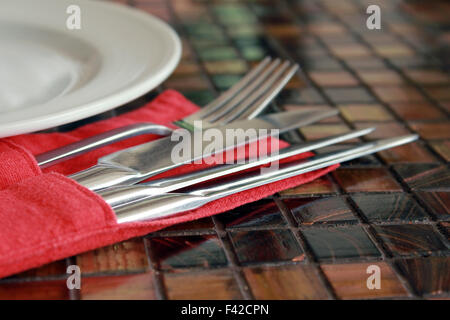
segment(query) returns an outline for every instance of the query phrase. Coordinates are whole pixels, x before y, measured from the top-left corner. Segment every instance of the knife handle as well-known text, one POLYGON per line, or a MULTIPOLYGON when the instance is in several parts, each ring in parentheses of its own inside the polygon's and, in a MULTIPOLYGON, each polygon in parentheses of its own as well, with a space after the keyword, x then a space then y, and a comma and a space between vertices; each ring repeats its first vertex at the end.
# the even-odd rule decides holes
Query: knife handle
POLYGON ((93 191, 99 190, 113 186, 123 184, 133 184, 141 181, 139 173, 130 169, 126 169, 121 167, 103 164, 99 164, 69 176, 72 179, 76 181, 80 184, 93 191))

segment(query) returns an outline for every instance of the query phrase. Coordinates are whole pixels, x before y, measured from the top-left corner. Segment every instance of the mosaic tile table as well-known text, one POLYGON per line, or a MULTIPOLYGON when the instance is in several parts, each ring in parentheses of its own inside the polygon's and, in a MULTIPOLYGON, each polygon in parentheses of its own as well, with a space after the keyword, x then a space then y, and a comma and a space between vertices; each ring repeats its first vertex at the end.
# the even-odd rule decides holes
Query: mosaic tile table
MULTIPOLYGON (((270 107, 275 111, 327 106, 340 109, 341 116, 304 128, 286 138, 292 141, 308 140, 376 124, 378 130, 366 139, 392 136, 410 132, 420 133, 420 141, 346 164, 335 172, 321 179, 214 217, 180 225, 143 237, 89 252, 5 279, 0 281, 0 298, 83 299, 369 299, 377 298, 448 299, 450 295, 449 277, 450 179, 447 163, 450 159, 450 77, 448 72, 450 52, 450 3, 443 1, 414 1, 292 0, 254 1, 137 0, 118 1, 159 16, 174 26, 183 39, 184 55, 176 72, 157 90, 121 108, 86 121, 112 116, 140 106, 166 87, 176 89, 202 106, 236 81, 254 64, 266 55, 294 59, 304 68, 270 107), (83 274, 81 291, 67 290, 65 266, 78 263, 83 274), (366 29, 366 6, 377 3, 381 8, 382 31, 366 29), (381 289, 369 290, 366 285, 367 269, 372 264, 381 269, 381 289)), ((82 122, 55 129, 68 130, 82 122)))

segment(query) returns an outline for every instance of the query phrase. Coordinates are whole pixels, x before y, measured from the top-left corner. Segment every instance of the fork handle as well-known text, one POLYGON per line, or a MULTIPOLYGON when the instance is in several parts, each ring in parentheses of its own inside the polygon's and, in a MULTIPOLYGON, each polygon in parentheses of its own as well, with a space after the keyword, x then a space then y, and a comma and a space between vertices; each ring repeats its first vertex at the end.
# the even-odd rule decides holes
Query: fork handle
POLYGON ((172 130, 166 126, 150 123, 136 123, 104 132, 90 137, 38 155, 37 154, 36 159, 40 167, 44 168, 69 159, 86 152, 126 139, 136 136, 146 134, 155 134, 165 136, 169 134, 172 130))

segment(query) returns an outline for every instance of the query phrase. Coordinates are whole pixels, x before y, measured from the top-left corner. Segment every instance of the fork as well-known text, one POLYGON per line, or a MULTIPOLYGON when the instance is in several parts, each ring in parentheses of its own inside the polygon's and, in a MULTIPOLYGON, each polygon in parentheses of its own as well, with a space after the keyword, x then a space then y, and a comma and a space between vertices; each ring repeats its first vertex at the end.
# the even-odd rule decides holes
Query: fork
POLYGON ((404 136, 380 140, 361 144, 355 147, 347 148, 343 150, 318 155, 310 158, 305 161, 294 161, 283 166, 278 170, 273 170, 262 173, 255 172, 226 181, 217 182, 211 186, 197 188, 190 192, 186 193, 166 193, 147 198, 114 208, 116 214, 117 222, 120 223, 158 219, 171 216, 186 211, 196 209, 212 201, 240 192, 292 177, 326 167, 335 164, 347 161, 417 140, 418 136, 414 134, 404 136))
MULTIPOLYGON (((196 120, 202 120, 203 127, 212 127, 227 124, 233 121, 245 119, 251 119, 259 115, 292 77, 299 68, 298 64, 293 64, 288 61, 281 62, 278 58, 274 60, 267 56, 261 62, 234 85, 214 100, 195 113, 175 122, 176 125, 192 130, 196 120)), ((81 154, 103 146, 139 135, 146 134, 169 135, 173 130, 165 126, 151 123, 138 123, 111 130, 71 144, 37 155, 36 159, 40 167, 44 168, 74 157, 81 154)))

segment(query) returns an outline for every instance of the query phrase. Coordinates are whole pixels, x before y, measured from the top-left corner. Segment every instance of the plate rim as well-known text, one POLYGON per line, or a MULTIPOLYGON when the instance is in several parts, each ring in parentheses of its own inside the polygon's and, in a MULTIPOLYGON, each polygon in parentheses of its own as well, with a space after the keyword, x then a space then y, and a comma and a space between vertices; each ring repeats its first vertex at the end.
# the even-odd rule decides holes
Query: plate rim
MULTIPOLYGON (((166 31, 170 42, 173 47, 173 51, 168 59, 166 64, 155 74, 150 77, 144 74, 143 78, 131 83, 120 90, 109 94, 105 96, 89 102, 44 115, 37 115, 27 119, 21 120, 16 120, 9 123, 0 124, 0 138, 39 131, 74 122, 114 109, 138 98, 149 92, 160 84, 171 75, 179 63, 182 52, 182 44, 178 35, 170 25, 161 19, 151 14, 135 8, 115 3, 97 1, 73 0, 73 4, 80 3, 89 3, 90 5, 107 6, 114 10, 120 14, 125 14, 147 25, 150 23, 166 31)), ((45 106, 45 103, 38 105, 45 106)), ((6 116, 7 112, 3 114, 6 116)))

